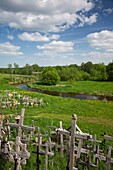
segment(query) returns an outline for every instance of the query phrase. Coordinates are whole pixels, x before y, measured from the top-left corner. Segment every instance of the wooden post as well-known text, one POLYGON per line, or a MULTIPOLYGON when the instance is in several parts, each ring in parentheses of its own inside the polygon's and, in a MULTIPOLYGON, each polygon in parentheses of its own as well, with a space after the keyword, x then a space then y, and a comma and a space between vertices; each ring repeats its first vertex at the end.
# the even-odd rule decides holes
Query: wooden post
POLYGON ((87 169, 90 170, 91 168, 90 161, 91 163, 90 153, 90 149, 88 147, 87 158, 88 156, 87 165, 87 169))
POLYGON ((94 152, 96 152, 96 133, 94 136, 94 152))
POLYGON ((17 161, 17 165, 16 170, 21 170, 21 158, 18 158, 17 161))
POLYGON ((106 170, 110 170, 110 166, 111 158, 111 154, 112 146, 109 146, 108 149, 107 159, 106 166, 106 170))
POLYGON ((34 150, 33 153, 35 153, 37 156, 36 160, 37 166, 37 170, 41 169, 40 168, 40 155, 39 157, 40 152, 39 154, 40 150, 41 140, 40 128, 38 126, 38 134, 36 135, 33 134, 33 136, 38 136, 38 141, 36 141, 37 145, 36 144, 37 148, 37 149, 36 153, 34 150))
MULTIPOLYGON (((62 158, 63 154, 63 134, 60 134, 60 155, 62 158)), ((60 121, 60 129, 62 129, 62 121, 60 121)))
POLYGON ((18 135, 16 138, 16 153, 18 154, 20 151, 20 145, 19 147, 20 141, 20 137, 18 135))
MULTIPOLYGON (((21 116, 19 121, 19 125, 23 125, 24 118, 24 114, 25 110, 23 107, 21 111, 21 116)), ((22 129, 23 128, 19 127, 18 132, 18 136, 21 137, 22 135, 22 129)))
MULTIPOLYGON (((9 141, 10 135, 10 126, 7 125, 7 141, 9 141)), ((7 123, 8 125, 9 121, 7 118, 7 123)))
POLYGON ((76 122, 77 118, 76 115, 72 115, 72 122, 71 135, 70 148, 70 157, 69 166, 69 170, 73 170, 74 164, 74 152, 75 138, 75 134, 76 126, 76 122))
POLYGON ((79 139, 79 141, 77 149, 76 162, 76 168, 78 168, 78 166, 80 158, 81 151, 82 145, 82 139, 79 139))
POLYGON ((15 160, 14 166, 14 170, 17 170, 17 158, 16 156, 14 160, 15 160))
POLYGON ((0 153, 2 148, 1 147, 1 139, 0 142, 0 153))
POLYGON ((40 151, 41 140, 40 127, 38 127, 38 143, 39 149, 40 151))
MULTIPOLYGON (((95 163, 98 168, 99 163, 99 159, 97 158, 96 157, 95 162, 95 163)), ((96 146, 96 154, 99 154, 99 146, 100 145, 96 146)))
POLYGON ((2 135, 2 121, 0 119, 0 138, 2 135))
POLYGON ((24 117, 25 110, 26 109, 22 108, 21 115, 19 123, 21 125, 23 125, 24 117))
POLYGON ((48 168, 48 144, 46 143, 45 158, 45 170, 49 169, 48 168))

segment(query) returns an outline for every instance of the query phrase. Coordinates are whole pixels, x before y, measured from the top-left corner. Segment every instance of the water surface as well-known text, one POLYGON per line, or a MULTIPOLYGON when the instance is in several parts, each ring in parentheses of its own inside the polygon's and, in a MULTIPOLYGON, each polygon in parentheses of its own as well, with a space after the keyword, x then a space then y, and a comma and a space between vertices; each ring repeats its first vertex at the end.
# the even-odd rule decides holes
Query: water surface
POLYGON ((82 94, 70 93, 66 93, 54 91, 50 91, 46 90, 37 89, 29 87, 25 84, 20 85, 16 86, 16 87, 21 89, 30 91, 37 92, 50 95, 63 97, 66 98, 68 97, 82 100, 100 100, 109 101, 113 101, 113 96, 104 96, 96 95, 82 94))

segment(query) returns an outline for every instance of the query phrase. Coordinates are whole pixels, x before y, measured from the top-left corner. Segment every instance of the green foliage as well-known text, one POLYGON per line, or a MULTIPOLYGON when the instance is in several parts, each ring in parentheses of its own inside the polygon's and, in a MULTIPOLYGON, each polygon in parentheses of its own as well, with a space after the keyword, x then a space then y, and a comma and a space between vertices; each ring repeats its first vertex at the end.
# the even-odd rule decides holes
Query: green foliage
POLYGON ((90 74, 86 72, 82 71, 81 73, 82 75, 82 79, 85 80, 89 80, 90 78, 90 74))
POLYGON ((43 70, 41 74, 41 77, 40 78, 41 84, 50 85, 56 85, 60 80, 59 74, 58 73, 55 68, 49 67, 48 67, 44 69, 43 70))
POLYGON ((108 64, 107 68, 108 80, 113 81, 113 62, 112 62, 108 64))
POLYGON ((72 81, 81 80, 82 79, 82 75, 80 71, 79 71, 75 65, 70 66, 68 67, 69 66, 61 67, 59 70, 57 67, 58 71, 59 75, 60 75, 61 81, 72 81))
POLYGON ((90 74, 91 70, 92 70, 93 66, 92 62, 88 61, 87 63, 82 63, 81 65, 81 69, 86 72, 90 74))
MULTIPOLYGON (((97 80, 102 81, 111 80, 112 82, 113 78, 113 62, 109 63, 107 66, 103 63, 94 64, 90 61, 89 61, 85 63, 80 64, 82 65, 81 66, 75 65, 77 64, 72 64, 68 66, 58 66, 50 67, 52 70, 52 68, 56 69, 60 77, 61 81, 70 81, 87 80, 97 80)), ((36 64, 31 65, 31 66, 28 64, 27 63, 24 67, 20 68, 19 69, 19 65, 15 63, 14 64, 14 68, 12 68, 12 64, 8 64, 8 68, 0 68, 0 73, 13 74, 28 75, 32 75, 33 72, 38 72, 40 75, 40 72, 42 72, 46 69, 48 69, 48 67, 40 67, 36 64)))
POLYGON ((102 81, 103 80, 107 80, 106 65, 105 67, 104 63, 99 63, 101 64, 97 64, 93 65, 93 67, 90 72, 90 77, 91 75, 90 79, 93 80, 98 80, 102 81))

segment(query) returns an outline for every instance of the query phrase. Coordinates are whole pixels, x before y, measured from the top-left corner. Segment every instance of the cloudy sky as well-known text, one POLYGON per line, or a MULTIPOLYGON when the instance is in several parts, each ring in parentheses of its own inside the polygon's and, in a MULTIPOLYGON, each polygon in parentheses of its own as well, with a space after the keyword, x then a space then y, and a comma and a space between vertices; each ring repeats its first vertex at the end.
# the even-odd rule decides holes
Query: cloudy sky
POLYGON ((17 63, 20 67, 26 64, 37 64, 40 66, 46 66, 78 64, 79 65, 83 62, 91 61, 94 63, 99 63, 103 62, 106 64, 113 61, 113 0, 26 0, 28 1, 20 0, 0 0, 0 67, 6 67, 11 64, 17 63))

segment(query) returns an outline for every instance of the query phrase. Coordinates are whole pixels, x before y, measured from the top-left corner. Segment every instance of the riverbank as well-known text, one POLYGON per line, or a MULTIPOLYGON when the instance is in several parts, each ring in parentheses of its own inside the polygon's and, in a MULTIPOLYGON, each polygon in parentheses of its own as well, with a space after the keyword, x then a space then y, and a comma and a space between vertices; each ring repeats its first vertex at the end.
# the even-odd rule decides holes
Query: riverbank
POLYGON ((28 83, 28 86, 44 90, 46 90, 59 92, 63 92, 70 93, 68 92, 79 94, 87 94, 94 95, 113 96, 113 82, 107 82, 91 81, 76 81, 74 82, 60 82, 59 85, 51 86, 42 85, 38 83, 28 83))
POLYGON ((83 100, 98 100, 109 101, 113 101, 113 96, 108 96, 98 95, 82 94, 77 94, 73 92, 62 92, 54 91, 46 90, 42 89, 44 90, 32 86, 26 84, 22 84, 15 87, 17 87, 17 88, 29 91, 38 92, 44 94, 55 96, 59 96, 65 98, 71 98, 83 100))

